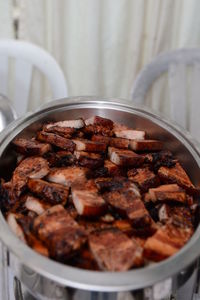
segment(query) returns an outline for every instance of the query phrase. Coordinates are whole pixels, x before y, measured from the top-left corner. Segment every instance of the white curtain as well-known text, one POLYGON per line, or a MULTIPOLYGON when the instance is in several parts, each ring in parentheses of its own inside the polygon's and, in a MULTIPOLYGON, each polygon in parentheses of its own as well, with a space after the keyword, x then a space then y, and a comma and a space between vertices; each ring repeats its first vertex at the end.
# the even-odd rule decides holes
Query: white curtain
MULTIPOLYGON (((200 0, 17 0, 13 1, 19 8, 19 27, 18 38, 30 41, 45 48, 57 59, 65 74, 69 87, 69 95, 94 95, 130 98, 130 93, 133 82, 141 68, 160 52, 181 47, 200 47, 200 20, 199 16, 200 6, 200 0)), ((30 108, 34 108, 51 97, 48 85, 42 80, 39 74, 35 73, 30 104, 30 108)), ((166 97, 164 81, 161 80, 153 94, 154 106, 158 106, 157 102, 161 97, 166 97)), ((0 0, 0 4, 9 6, 10 1, 0 0)), ((1 17, 5 17, 4 13, 0 10, 1 17)), ((0 28, 0 32, 5 29, 0 28)), ((10 11, 10 8, 5 10, 10 11)))

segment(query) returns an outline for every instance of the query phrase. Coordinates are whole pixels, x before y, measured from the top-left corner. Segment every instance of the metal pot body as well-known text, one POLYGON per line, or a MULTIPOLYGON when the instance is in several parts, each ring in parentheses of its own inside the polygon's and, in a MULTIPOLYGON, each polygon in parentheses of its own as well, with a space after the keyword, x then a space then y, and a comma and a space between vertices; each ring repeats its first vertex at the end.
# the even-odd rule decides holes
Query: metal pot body
MULTIPOLYGON (((92 300, 147 299, 165 299, 171 294, 181 290, 184 295, 188 294, 186 299, 190 300, 196 280, 197 268, 197 263, 200 247, 200 228, 199 226, 190 241, 174 256, 160 263, 150 265, 146 267, 125 272, 101 272, 82 270, 60 264, 38 254, 18 240, 16 236, 11 232, 2 214, 0 214, 0 237, 4 246, 4 253, 9 271, 15 277, 38 299, 65 299, 69 300, 82 299, 92 300), (184 289, 186 283, 190 286, 184 289)), ((134 128, 145 130, 150 138, 158 138, 163 141, 165 148, 173 152, 183 165, 195 185, 200 182, 200 153, 197 144, 186 131, 142 107, 136 107, 118 100, 89 97, 63 99, 51 103, 51 106, 13 122, 1 135, 0 152, 3 175, 8 180, 16 162, 10 143, 15 136, 31 137, 39 130, 44 122, 78 118, 81 117, 85 118, 95 115, 100 115, 134 128)), ((15 296, 19 299, 20 295, 19 282, 15 279, 15 296)), ((12 282, 8 290, 13 289, 12 282)))

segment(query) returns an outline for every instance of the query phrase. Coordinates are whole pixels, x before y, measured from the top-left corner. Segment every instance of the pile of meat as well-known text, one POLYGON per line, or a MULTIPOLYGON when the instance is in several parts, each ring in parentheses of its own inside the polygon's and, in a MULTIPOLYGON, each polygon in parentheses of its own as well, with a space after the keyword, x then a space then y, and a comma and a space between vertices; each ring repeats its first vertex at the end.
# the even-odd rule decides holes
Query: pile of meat
POLYGON ((158 140, 147 139, 144 131, 129 128, 102 117, 95 116, 87 119, 68 120, 45 124, 34 138, 29 139, 18 137, 12 143, 13 147, 17 153, 17 165, 9 182, 1 181, 0 194, 1 200, 0 205, 10 227, 22 241, 41 254, 56 260, 76 267, 94 270, 123 271, 145 265, 152 261, 160 261, 169 257, 177 252, 190 238, 195 230, 196 222, 195 216, 198 208, 198 190, 192 183, 178 160, 168 151, 163 149, 163 143, 158 140))

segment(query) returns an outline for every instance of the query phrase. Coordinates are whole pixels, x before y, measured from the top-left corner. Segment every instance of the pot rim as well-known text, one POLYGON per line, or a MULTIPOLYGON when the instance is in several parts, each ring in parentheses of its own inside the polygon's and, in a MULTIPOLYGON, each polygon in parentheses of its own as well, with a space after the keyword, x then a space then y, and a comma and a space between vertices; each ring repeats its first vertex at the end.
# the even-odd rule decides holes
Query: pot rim
MULTIPOLYGON (((39 274, 63 285, 85 290, 111 292, 126 291, 130 290, 141 289, 171 277, 191 264, 199 256, 200 248, 200 224, 190 240, 178 253, 167 259, 161 262, 140 268, 124 272, 104 272, 85 270, 68 266, 52 260, 41 255, 36 252, 19 240, 10 229, 0 211, 0 238, 10 251, 18 258, 20 263, 39 274)), ((131 103, 121 99, 106 98, 89 96, 75 97, 66 98, 47 103, 47 107, 41 110, 31 114, 29 113, 23 117, 14 121, 4 130, 0 136, 0 156, 12 139, 20 132, 29 125, 52 112, 56 110, 60 110, 65 107, 69 109, 78 108, 92 108, 113 109, 137 114, 147 118, 162 127, 169 131, 185 145, 200 168, 200 151, 197 143, 185 129, 162 117, 148 109, 138 105, 131 105, 131 103)))

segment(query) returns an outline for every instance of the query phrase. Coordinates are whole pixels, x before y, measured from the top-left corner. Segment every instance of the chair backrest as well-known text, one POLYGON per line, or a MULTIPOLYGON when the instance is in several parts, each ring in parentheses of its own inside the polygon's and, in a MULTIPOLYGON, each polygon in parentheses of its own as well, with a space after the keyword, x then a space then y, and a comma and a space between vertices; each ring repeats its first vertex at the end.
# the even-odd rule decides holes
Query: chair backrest
POLYGON ((50 84, 52 91, 54 99, 66 97, 67 95, 67 86, 65 78, 63 73, 60 67, 56 61, 48 52, 41 48, 28 42, 21 41, 15 40, 0 40, 0 92, 4 95, 8 96, 8 89, 9 59, 14 57, 15 61, 14 95, 12 101, 14 107, 16 111, 18 116, 26 112, 28 103, 29 93, 31 85, 32 73, 34 67, 36 67, 40 72, 44 74, 50 84))
POLYGON ((198 126, 200 126, 200 117, 199 119, 200 108, 200 49, 195 49, 190 48, 186 49, 179 49, 174 51, 163 53, 152 60, 152 62, 147 65, 141 70, 136 79, 133 86, 131 96, 132 100, 136 103, 145 104, 145 96, 152 85, 163 73, 168 72, 169 104, 170 102, 170 117, 180 125, 189 130, 196 138, 200 139, 200 135, 198 126), (191 81, 192 87, 190 90, 190 95, 188 99, 186 91, 186 74, 188 65, 193 67, 191 75, 192 76, 191 81), (189 115, 189 125, 188 122, 188 113, 189 115))

